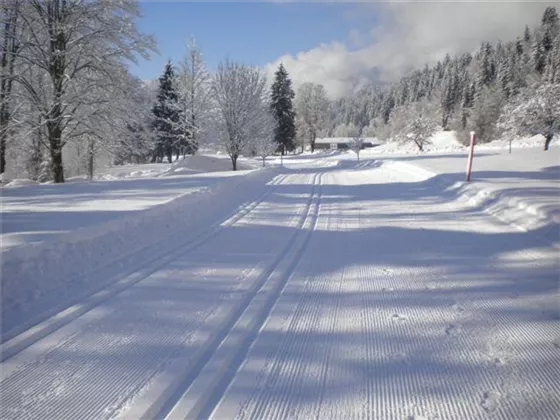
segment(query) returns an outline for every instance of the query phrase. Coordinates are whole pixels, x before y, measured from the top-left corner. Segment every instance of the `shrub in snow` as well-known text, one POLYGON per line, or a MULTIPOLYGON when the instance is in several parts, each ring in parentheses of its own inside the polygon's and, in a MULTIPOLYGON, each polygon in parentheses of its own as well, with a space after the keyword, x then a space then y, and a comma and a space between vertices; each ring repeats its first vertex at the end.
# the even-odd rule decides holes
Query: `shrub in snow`
POLYGON ((503 114, 500 120, 500 127, 510 136, 517 134, 523 136, 541 134, 545 137, 544 150, 548 150, 550 144, 555 134, 560 132, 560 84, 545 84, 533 92, 525 92, 513 103, 506 106, 503 114))

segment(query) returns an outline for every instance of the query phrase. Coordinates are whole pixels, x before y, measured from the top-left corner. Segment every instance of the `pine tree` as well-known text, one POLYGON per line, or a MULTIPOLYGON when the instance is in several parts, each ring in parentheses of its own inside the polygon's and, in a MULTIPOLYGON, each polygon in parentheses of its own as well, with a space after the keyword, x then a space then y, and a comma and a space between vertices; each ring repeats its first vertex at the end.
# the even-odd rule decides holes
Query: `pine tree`
POLYGON ((533 45, 532 53, 532 57, 533 69, 540 75, 542 75, 545 69, 546 61, 546 57, 542 42, 537 38, 536 38, 533 45))
POLYGON ((292 88, 292 83, 284 66, 281 63, 275 74, 275 80, 271 89, 271 111, 276 121, 274 138, 283 155, 287 151, 293 151, 295 147, 294 139, 296 134, 295 121, 295 113, 293 109, 293 101, 295 94, 292 88))
POLYGON ((516 55, 517 54, 518 56, 522 56, 524 51, 523 43, 518 37, 515 44, 516 55))
POLYGON ((531 33, 528 25, 526 25, 525 28, 524 35, 523 39, 526 44, 530 45, 531 41, 531 33))
POLYGON ((560 29, 559 18, 555 8, 553 7, 547 7, 543 15, 542 20, 541 30, 542 36, 542 47, 546 56, 551 52, 555 45, 559 41, 557 40, 559 33, 560 29))
POLYGON ((541 23, 542 23, 543 26, 553 26, 558 25, 558 14, 555 7, 549 6, 544 11, 541 23))
POLYGON ((174 70, 170 60, 165 66, 162 76, 159 79, 159 86, 157 100, 152 110, 154 118, 152 128, 156 136, 156 149, 152 160, 162 162, 164 156, 166 156, 169 162, 172 162, 173 152, 178 150, 178 146, 184 137, 184 133, 181 127, 182 114, 178 95, 176 90, 174 70))

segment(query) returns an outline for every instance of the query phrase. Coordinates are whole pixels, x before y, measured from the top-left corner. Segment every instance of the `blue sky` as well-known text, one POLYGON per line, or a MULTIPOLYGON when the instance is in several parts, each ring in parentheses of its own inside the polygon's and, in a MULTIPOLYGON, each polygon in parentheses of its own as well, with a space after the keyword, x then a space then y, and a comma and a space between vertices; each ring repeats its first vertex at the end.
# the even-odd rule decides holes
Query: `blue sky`
POLYGON ((191 1, 139 0, 144 17, 138 23, 140 31, 155 35, 159 43, 160 54, 131 67, 132 72, 143 79, 157 79, 168 59, 177 62, 185 55, 187 39, 192 35, 200 46, 211 72, 221 60, 228 57, 251 65, 262 66, 270 79, 279 62, 284 63, 296 88, 305 82, 322 83, 333 98, 344 95, 373 78, 385 81, 394 80, 412 69, 421 68, 427 63, 433 64, 447 54, 478 50, 481 41, 513 40, 522 33, 525 24, 537 25, 547 4, 558 2, 471 2, 427 2, 420 0, 411 0, 407 2, 388 2, 304 1, 281 0, 223 1, 191 1))
POLYGON ((268 63, 287 53, 294 55, 301 51, 307 51, 320 45, 337 41, 347 43, 351 48, 350 30, 366 30, 372 26, 372 16, 359 13, 360 6, 346 3, 314 3, 308 2, 292 3, 242 2, 142 1, 140 5, 144 16, 138 23, 140 31, 156 35, 161 55, 154 55, 151 61, 140 61, 139 66, 131 65, 132 72, 143 79, 152 79, 158 77, 167 59, 178 61, 185 52, 187 39, 192 36, 196 39, 210 68, 214 68, 220 60, 227 57, 258 66, 268 63))

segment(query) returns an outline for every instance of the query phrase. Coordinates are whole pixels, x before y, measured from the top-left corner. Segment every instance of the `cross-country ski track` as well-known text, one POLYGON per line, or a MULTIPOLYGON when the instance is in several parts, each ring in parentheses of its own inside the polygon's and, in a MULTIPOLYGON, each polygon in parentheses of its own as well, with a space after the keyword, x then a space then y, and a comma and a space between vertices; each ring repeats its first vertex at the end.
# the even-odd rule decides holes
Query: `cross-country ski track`
POLYGON ((559 250, 532 233, 517 228, 473 207, 436 182, 413 176, 375 159, 360 162, 342 161, 336 166, 309 165, 283 169, 252 200, 179 247, 46 320, 2 343, 1 419, 312 419, 556 419, 560 410, 559 250))

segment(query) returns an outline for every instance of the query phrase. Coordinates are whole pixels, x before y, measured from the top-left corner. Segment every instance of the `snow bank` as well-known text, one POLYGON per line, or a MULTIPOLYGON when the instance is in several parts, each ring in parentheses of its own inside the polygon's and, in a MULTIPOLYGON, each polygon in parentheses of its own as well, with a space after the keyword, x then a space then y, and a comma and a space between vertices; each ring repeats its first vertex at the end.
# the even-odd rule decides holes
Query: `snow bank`
MULTIPOLYGON (((393 170, 406 173, 416 181, 421 182, 430 180, 440 186, 446 193, 450 193, 459 198, 467 200, 469 204, 496 217, 501 221, 533 233, 549 244, 560 248, 560 238, 558 234, 560 227, 560 209, 556 198, 552 198, 539 194, 539 187, 535 187, 534 182, 542 186, 546 181, 531 180, 531 172, 526 170, 517 173, 511 171, 517 178, 522 179, 525 175, 527 179, 526 184, 522 182, 516 183, 517 188, 512 190, 507 183, 503 184, 494 180, 487 182, 483 179, 470 183, 462 181, 457 181, 455 174, 446 173, 407 162, 387 160, 382 162, 393 170)), ((474 171, 472 175, 476 178, 478 172, 474 171)), ((504 173, 508 172, 502 169, 504 173)))
MULTIPOLYGON (((430 138, 430 144, 424 145, 424 152, 419 152, 418 148, 413 142, 403 143, 393 141, 389 141, 378 146, 372 149, 367 149, 362 152, 363 156, 386 154, 421 154, 462 152, 469 149, 459 142, 455 131, 439 131, 430 138)), ((541 135, 526 137, 517 137, 512 139, 511 148, 543 148, 544 144, 544 137, 541 135)), ((509 149, 510 138, 503 138, 487 143, 479 143, 475 146, 477 150, 505 150, 509 149)), ((551 147, 560 146, 560 136, 555 136, 551 143, 551 147)))
POLYGON ((25 186, 30 185, 37 185, 40 183, 38 182, 33 180, 27 179, 14 179, 8 183, 3 187, 8 188, 12 188, 25 186))
POLYGON ((48 241, 12 248, 2 253, 2 312, 27 304, 50 292, 57 291, 64 291, 66 287, 75 282, 84 283, 108 281, 95 277, 95 271, 151 245, 163 240, 168 240, 173 237, 177 240, 186 240, 196 231, 227 215, 232 209, 255 196, 275 173, 271 170, 251 172, 245 176, 227 177, 215 184, 200 191, 181 196, 165 204, 157 205, 146 210, 135 212, 130 215, 73 231, 48 241))
POLYGON ((466 149, 457 139, 456 131, 439 131, 430 138, 430 144, 426 144, 424 147, 424 152, 419 152, 418 148, 414 142, 407 142, 403 143, 394 141, 389 141, 371 149, 367 149, 361 152, 363 156, 386 154, 424 154, 434 152, 453 152, 462 151, 466 149))
MULTIPOLYGON (((511 148, 543 148, 545 140, 543 135, 537 135, 529 137, 518 137, 511 139, 511 148)), ((487 143, 477 145, 477 149, 484 150, 505 149, 509 148, 510 138, 503 138, 487 143)), ((556 135, 553 139, 549 147, 560 146, 560 136, 556 135)))
MULTIPOLYGON (((229 157, 219 157, 203 155, 199 155, 189 156, 184 159, 177 162, 167 170, 163 172, 163 176, 175 175, 183 173, 221 172, 232 170, 232 164, 229 157)), ((238 161, 237 168, 239 170, 244 170, 253 169, 241 161, 238 161)))

